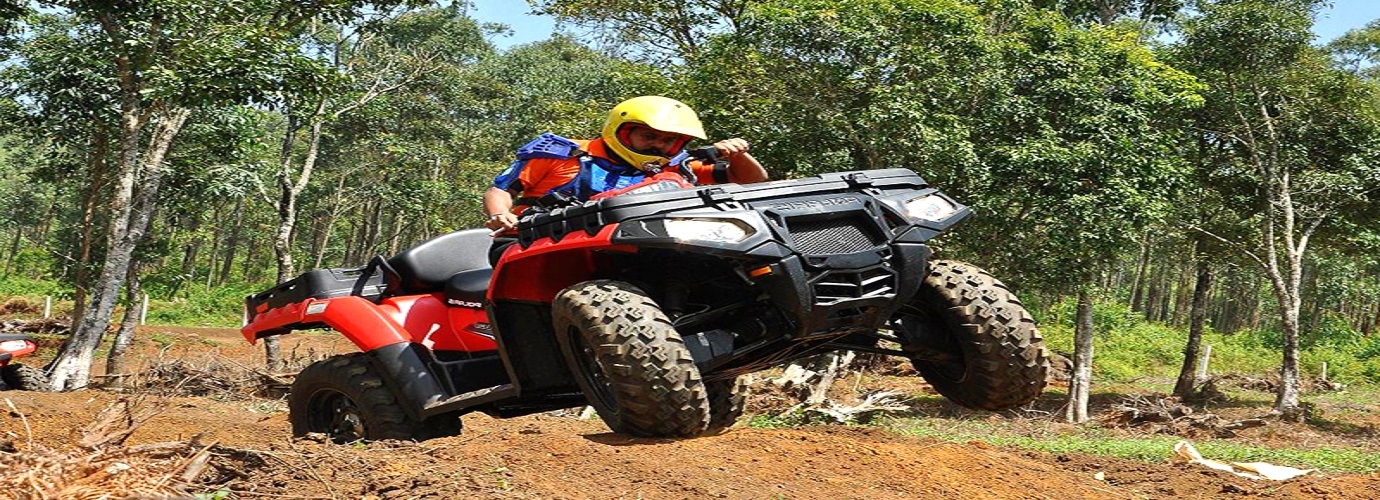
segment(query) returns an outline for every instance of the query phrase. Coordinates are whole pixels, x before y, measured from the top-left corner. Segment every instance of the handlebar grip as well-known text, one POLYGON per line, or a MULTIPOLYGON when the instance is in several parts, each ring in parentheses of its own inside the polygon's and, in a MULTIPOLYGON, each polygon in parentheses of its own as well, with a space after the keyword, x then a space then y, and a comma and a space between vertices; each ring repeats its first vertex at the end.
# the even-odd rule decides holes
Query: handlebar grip
POLYGON ((688 156, 706 163, 715 163, 718 159, 718 149, 711 145, 692 149, 686 151, 688 156))

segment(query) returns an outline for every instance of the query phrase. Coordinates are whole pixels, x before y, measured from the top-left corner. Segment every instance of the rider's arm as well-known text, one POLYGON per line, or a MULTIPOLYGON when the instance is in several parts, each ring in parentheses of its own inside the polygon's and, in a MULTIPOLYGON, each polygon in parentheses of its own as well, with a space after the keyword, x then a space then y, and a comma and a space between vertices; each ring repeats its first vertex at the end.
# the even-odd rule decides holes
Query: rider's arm
POLYGON ((728 162, 727 176, 729 182, 741 184, 766 181, 769 176, 762 166, 749 152, 749 144, 741 138, 732 138, 717 142, 714 144, 721 158, 725 158, 728 162))
POLYGON ((512 193, 506 190, 491 186, 483 195, 483 204, 486 217, 485 227, 494 230, 502 229, 506 230, 516 228, 518 218, 512 211, 514 199, 512 193))

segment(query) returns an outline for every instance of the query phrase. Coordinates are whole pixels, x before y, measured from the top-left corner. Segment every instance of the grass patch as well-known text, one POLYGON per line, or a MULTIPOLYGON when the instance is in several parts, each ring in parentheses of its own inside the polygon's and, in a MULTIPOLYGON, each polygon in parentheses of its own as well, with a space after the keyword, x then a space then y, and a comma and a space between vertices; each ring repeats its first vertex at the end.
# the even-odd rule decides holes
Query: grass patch
POLYGON ((258 286, 226 285, 197 293, 189 297, 168 301, 155 300, 150 303, 147 320, 148 324, 231 328, 239 326, 242 320, 245 297, 263 289, 258 286))
MULTIPOLYGON (((1110 381, 1124 381, 1147 377, 1175 379, 1182 364, 1187 328, 1146 321, 1126 304, 1113 301, 1099 301, 1094 307, 1095 345, 1093 369, 1095 378, 1110 381)), ((1380 388, 1380 336, 1365 337, 1342 324, 1325 321, 1318 328, 1302 332, 1301 368, 1305 378, 1319 375, 1323 363, 1327 363, 1329 379, 1353 386, 1368 385, 1380 388)), ((1212 356, 1209 368, 1212 374, 1238 373, 1262 376, 1276 372, 1282 361, 1280 332, 1247 330, 1234 333, 1221 333, 1208 328, 1202 339, 1203 344, 1212 346, 1212 356)), ((1067 354, 1073 351, 1074 305, 1072 301, 1062 301, 1036 312, 1040 319, 1040 327, 1049 349, 1067 354)))
MULTIPOLYGON (((889 429, 902 434, 960 443, 979 441, 991 444, 1054 453, 1077 453, 1152 462, 1165 462, 1173 455, 1173 446, 1180 438, 1171 436, 1129 437, 1117 436, 1103 429, 1084 427, 1054 430, 1044 426, 1034 429, 1014 423, 972 420, 922 419, 895 419, 886 424, 889 429)), ((1279 449, 1217 441, 1194 442, 1195 447, 1207 458, 1238 462, 1264 462, 1301 468, 1316 468, 1324 471, 1362 473, 1380 471, 1380 454, 1349 448, 1279 449)))

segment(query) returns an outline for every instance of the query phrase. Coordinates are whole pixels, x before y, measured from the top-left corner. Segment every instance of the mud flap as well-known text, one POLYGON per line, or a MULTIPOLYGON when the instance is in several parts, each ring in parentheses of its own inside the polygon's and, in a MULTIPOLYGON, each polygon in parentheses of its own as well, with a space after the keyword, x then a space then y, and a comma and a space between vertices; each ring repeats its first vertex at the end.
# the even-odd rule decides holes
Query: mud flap
POLYGON ((369 359, 381 373, 383 379, 390 387, 409 416, 418 420, 422 420, 429 416, 422 413, 425 406, 450 396, 441 383, 429 368, 426 358, 425 346, 410 342, 400 342, 368 351, 369 359))

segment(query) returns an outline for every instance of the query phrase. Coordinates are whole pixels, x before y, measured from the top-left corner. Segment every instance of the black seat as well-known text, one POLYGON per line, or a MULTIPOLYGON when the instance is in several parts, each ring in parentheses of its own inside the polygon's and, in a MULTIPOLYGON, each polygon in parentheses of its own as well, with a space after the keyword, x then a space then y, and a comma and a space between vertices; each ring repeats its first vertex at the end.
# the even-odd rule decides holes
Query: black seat
POLYGON ((398 288, 397 293, 410 294, 440 292, 451 277, 462 271, 491 268, 486 255, 492 240, 489 230, 480 228, 459 231, 439 236, 421 243, 388 259, 388 263, 397 274, 398 288))
POLYGON ((447 282, 443 291, 447 305, 474 308, 482 308, 493 269, 488 267, 463 271, 452 276, 447 282))

